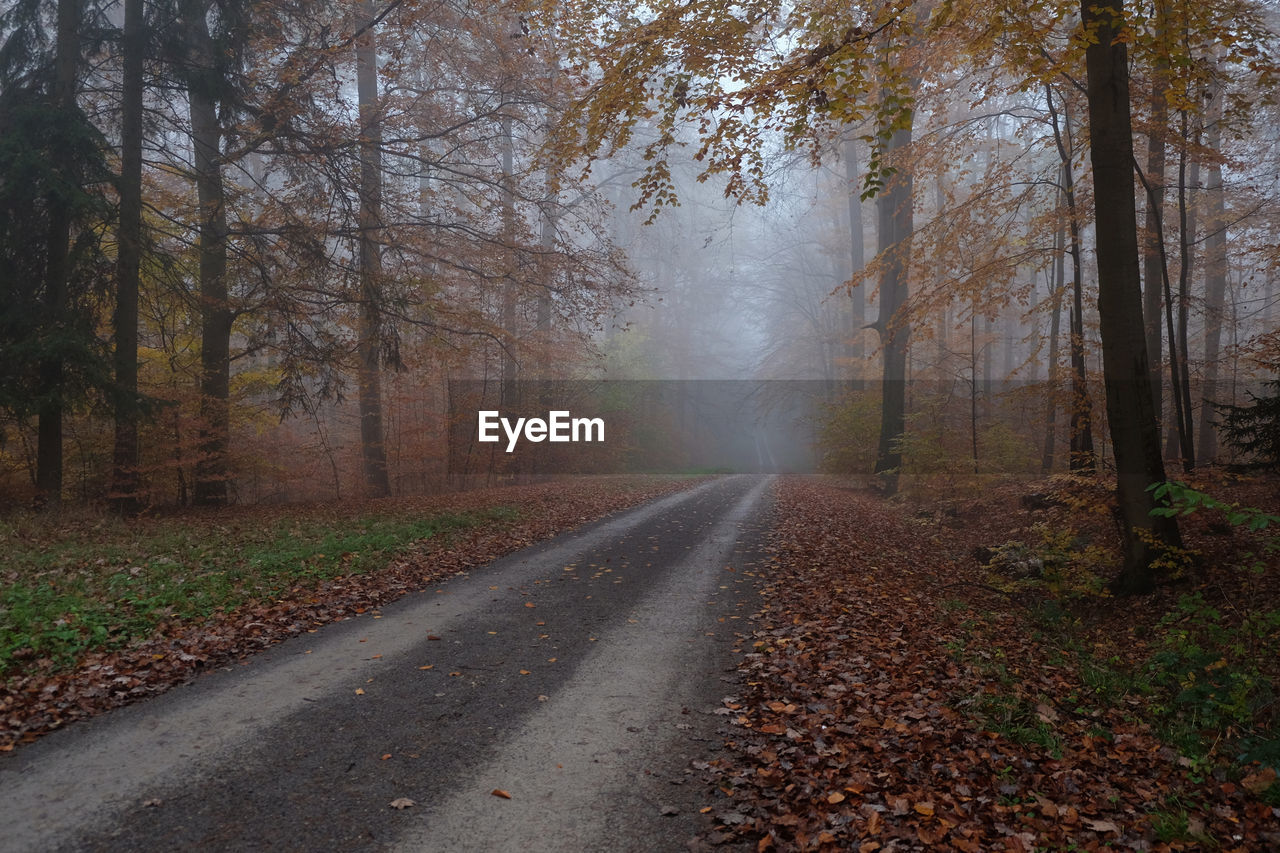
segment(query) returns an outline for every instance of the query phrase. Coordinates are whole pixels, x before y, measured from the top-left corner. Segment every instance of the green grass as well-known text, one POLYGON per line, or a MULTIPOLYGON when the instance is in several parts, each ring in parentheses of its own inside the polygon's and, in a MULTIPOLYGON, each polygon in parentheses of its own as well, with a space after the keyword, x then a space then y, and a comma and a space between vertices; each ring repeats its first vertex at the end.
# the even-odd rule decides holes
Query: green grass
POLYGON ((43 669, 66 669, 89 650, 120 648, 150 636, 164 623, 201 623, 216 614, 257 602, 271 601, 296 588, 309 589, 328 579, 375 571, 419 541, 484 524, 510 521, 518 515, 512 508, 497 508, 475 513, 416 516, 377 515, 349 518, 284 518, 261 526, 245 523, 220 524, 181 517, 134 526, 110 518, 57 529, 27 528, 12 522, 0 526, 0 548, 4 549, 0 573, 0 676, 7 677, 33 665, 43 669))

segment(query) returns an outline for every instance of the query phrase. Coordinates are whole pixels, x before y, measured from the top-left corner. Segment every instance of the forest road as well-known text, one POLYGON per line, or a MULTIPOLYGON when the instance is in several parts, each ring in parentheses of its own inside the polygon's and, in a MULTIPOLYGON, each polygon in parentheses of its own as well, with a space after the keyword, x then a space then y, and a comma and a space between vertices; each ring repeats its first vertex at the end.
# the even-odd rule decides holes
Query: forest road
POLYGON ((722 748, 726 717, 712 713, 735 688, 733 641, 757 606, 751 566, 762 561, 770 480, 735 475, 628 510, 494 562, 369 614, 304 635, 151 700, 54 733, 0 761, 0 849, 7 851, 363 850, 434 851, 680 851, 712 819, 698 810, 714 802, 690 761, 712 757, 722 748), (415 803, 401 810, 389 805, 402 797, 415 803))

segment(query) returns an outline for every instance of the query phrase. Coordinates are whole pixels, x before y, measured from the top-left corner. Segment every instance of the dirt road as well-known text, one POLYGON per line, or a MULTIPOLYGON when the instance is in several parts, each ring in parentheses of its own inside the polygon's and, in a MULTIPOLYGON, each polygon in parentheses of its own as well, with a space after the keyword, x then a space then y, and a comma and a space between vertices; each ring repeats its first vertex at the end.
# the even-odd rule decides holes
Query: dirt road
POLYGON ((697 811, 712 800, 688 765, 716 754, 724 718, 711 713, 733 689, 732 641, 755 604, 749 571, 757 559, 769 481, 762 478, 732 476, 653 502, 523 551, 371 614, 296 639, 153 700, 56 733, 0 763, 0 850, 160 850, 647 851, 682 850, 706 820, 697 811))

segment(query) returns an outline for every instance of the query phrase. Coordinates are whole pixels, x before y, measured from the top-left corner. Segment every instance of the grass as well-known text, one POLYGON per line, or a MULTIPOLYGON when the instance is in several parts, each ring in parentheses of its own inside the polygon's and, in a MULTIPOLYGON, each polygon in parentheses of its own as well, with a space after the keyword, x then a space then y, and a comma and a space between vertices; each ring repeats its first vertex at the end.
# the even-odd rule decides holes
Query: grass
POLYGON ((477 512, 428 516, 375 514, 345 518, 283 517, 266 525, 173 518, 132 525, 111 518, 54 526, 24 519, 0 524, 0 548, 5 549, 0 579, 0 676, 9 677, 30 666, 53 670, 69 668, 89 650, 120 648, 150 636, 163 624, 194 624, 253 603, 269 602, 292 590, 312 588, 325 580, 374 571, 422 540, 489 523, 509 521, 518 515, 513 508, 495 508, 477 512))

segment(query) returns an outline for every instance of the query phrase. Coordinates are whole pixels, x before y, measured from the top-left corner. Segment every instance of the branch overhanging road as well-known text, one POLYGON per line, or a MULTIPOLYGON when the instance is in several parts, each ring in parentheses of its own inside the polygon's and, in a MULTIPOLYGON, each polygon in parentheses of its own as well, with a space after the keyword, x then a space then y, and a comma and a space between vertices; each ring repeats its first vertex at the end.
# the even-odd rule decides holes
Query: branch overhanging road
POLYGON ((697 814, 708 794, 688 765, 720 748, 722 717, 711 714, 734 681, 731 645, 755 607, 750 568, 759 558, 769 479, 731 476, 663 498, 515 554, 360 618, 329 626, 152 700, 58 732, 0 763, 0 850, 333 850, 474 851, 683 850, 707 819, 697 814), (415 805, 396 811, 390 802, 412 799, 415 805))

